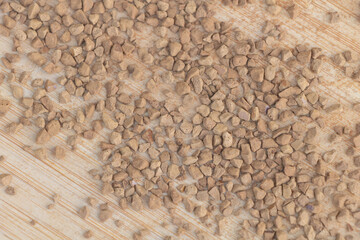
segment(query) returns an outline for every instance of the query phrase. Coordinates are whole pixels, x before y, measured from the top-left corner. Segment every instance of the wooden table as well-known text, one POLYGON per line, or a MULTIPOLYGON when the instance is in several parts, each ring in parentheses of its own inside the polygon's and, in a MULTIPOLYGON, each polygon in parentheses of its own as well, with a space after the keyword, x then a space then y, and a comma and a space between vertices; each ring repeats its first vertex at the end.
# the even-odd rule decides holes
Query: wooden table
MULTIPOLYGON (((6 134, 5 126, 19 118, 24 109, 19 104, 15 104, 4 118, 0 118, 0 152, 8 159, 0 165, 0 173, 11 173, 14 177, 12 184, 18 192, 14 197, 4 193, 4 189, 0 189, 0 239, 34 239, 39 240, 54 239, 81 239, 85 230, 90 229, 95 233, 93 239, 130 239, 133 233, 141 229, 148 229, 152 232, 147 239, 161 239, 165 236, 175 234, 175 227, 163 228, 161 224, 170 220, 165 209, 154 211, 145 210, 140 213, 132 210, 121 210, 115 197, 104 197, 99 192, 100 184, 91 178, 87 172, 91 169, 98 168, 102 165, 97 159, 98 147, 96 143, 98 139, 106 139, 106 134, 97 136, 96 140, 84 141, 76 151, 71 152, 66 143, 66 134, 62 133, 52 139, 46 146, 51 150, 57 144, 69 150, 66 160, 56 160, 50 152, 47 160, 40 160, 34 157, 34 153, 22 150, 24 146, 29 146, 33 149, 40 147, 33 144, 37 130, 34 126, 25 128, 15 135, 6 134), (86 199, 90 196, 96 198, 100 203, 109 202, 114 212, 112 219, 103 224, 98 221, 98 208, 92 208, 90 218, 85 221, 76 215, 77 210, 86 204, 86 199), (61 197, 59 202, 52 211, 46 208, 52 202, 51 197, 57 192, 61 197), (125 226, 117 228, 113 222, 117 219, 123 221, 125 226), (34 227, 30 223, 32 218, 38 223, 34 227)), ((305 43, 312 47, 321 47, 328 57, 348 49, 360 54, 360 9, 358 0, 339 0, 335 1, 315 0, 295 0, 301 9, 301 15, 295 20, 290 19, 285 10, 275 19, 265 12, 264 4, 258 3, 241 8, 224 7, 219 1, 213 1, 216 18, 232 22, 250 36, 256 39, 262 36, 261 29, 265 20, 275 20, 288 35, 278 46, 285 47, 305 43), (341 15, 341 22, 330 25, 326 14, 330 11, 338 11, 341 15)), ((330 103, 341 103, 345 110, 341 113, 334 113, 325 117, 325 127, 322 131, 324 142, 335 124, 349 125, 352 130, 360 115, 351 110, 352 103, 360 101, 360 84, 344 76, 342 69, 338 68, 330 60, 325 63, 323 74, 325 80, 318 88, 318 93, 328 97, 330 103)), ((214 234, 214 229, 205 228, 196 218, 179 207, 175 214, 194 226, 194 229, 204 231, 209 239, 236 239, 242 217, 229 217, 226 234, 220 237, 214 234)), ((21 69, 32 72, 32 78, 42 77, 55 80, 57 76, 49 76, 24 59, 17 66, 21 69)), ((335 145, 323 144, 319 147, 326 149, 335 147, 340 149, 350 146, 349 138, 335 145)), ((1 96, 12 100, 9 85, 6 81, 1 87, 1 96)), ((11 40, 1 36, 1 52, 11 50, 11 40)), ((131 82, 128 88, 134 91, 139 91, 144 83, 131 82)), ((81 102, 74 99, 74 102, 63 107, 73 110, 79 107, 81 102)), ((193 233, 186 233, 178 239, 197 239, 193 233)), ((340 150, 338 159, 351 163, 351 159, 343 155, 340 150)), ((30 96, 30 87, 26 86, 26 96, 30 96)), ((253 233, 249 233, 252 239, 258 238, 253 233)), ((55 91, 50 97, 57 98, 55 91)), ((279 1, 284 5, 289 1, 279 1)))

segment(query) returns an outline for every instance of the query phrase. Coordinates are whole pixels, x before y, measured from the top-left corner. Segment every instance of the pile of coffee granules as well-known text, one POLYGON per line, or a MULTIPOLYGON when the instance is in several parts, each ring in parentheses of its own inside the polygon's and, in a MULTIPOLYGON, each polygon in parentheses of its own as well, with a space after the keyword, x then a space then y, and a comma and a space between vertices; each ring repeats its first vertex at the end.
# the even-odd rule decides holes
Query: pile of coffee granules
MULTIPOLYGON (((330 103, 315 90, 318 84, 324 81, 321 75, 323 63, 328 59, 322 49, 301 44, 287 48, 277 46, 287 34, 271 21, 264 22, 261 39, 252 39, 236 26, 216 19, 212 1, 198 0, 101 0, 61 0, 49 3, 45 0, 0 1, 4 20, 0 27, 0 34, 12 39, 14 48, 0 59, 8 71, 0 76, 3 83, 10 86, 14 99, 0 99, 0 113, 4 116, 14 103, 24 107, 23 116, 7 127, 9 134, 14 134, 29 126, 36 126, 38 130, 32 151, 37 158, 45 160, 50 152, 60 161, 67 157, 64 147, 51 145, 51 139, 63 131, 68 135, 67 143, 75 152, 78 145, 102 134, 107 136, 106 141, 99 141, 99 168, 88 172, 101 183, 101 191, 103 195, 115 194, 122 209, 131 208, 135 210, 166 208, 177 228, 177 236, 165 236, 164 240, 177 239, 186 231, 193 231, 191 226, 174 215, 176 208, 183 208, 197 217, 206 227, 216 223, 216 234, 221 235, 226 231, 227 218, 238 217, 245 212, 249 215, 239 227, 238 239, 347 239, 356 239, 354 229, 360 229, 359 199, 360 193, 360 157, 355 154, 360 144, 359 126, 353 131, 350 126, 337 126, 329 137, 329 143, 345 136, 353 140, 346 154, 353 159, 354 169, 345 162, 336 160, 336 150, 322 151, 319 132, 324 126, 324 115, 342 109, 339 103, 330 103), (16 67, 22 56, 26 56, 33 64, 47 73, 57 75, 57 82, 38 78, 16 67), (131 92, 125 87, 129 81, 139 83, 143 89, 131 92), (24 87, 32 89, 33 97, 24 97, 24 87), (155 33, 142 40, 138 33, 155 33), (48 96, 53 91, 59 92, 57 100, 48 96), (30 44, 33 51, 24 51, 23 44, 30 44), (71 104, 80 100, 81 104, 74 111, 71 104)), ((96 199, 90 198, 78 211, 78 215, 85 220, 90 216, 90 207, 99 207, 98 221, 105 222, 112 218, 113 210, 105 203, 99 205, 96 199)), ((351 51, 333 55, 333 63, 344 68, 346 76, 358 79, 360 73, 353 67, 354 57, 351 51)), ((284 10, 276 0, 265 0, 266 10, 272 15, 287 14, 291 18, 297 18, 300 9, 295 3, 284 10)), ((17 192, 11 185, 12 176, 5 173, 0 175, 0 184, 7 186, 6 193, 13 195, 17 192)), ((223 4, 239 7, 258 2, 253 0, 226 0, 223 4)), ((150 230, 141 229, 133 234, 133 239, 145 239, 150 230)), ((336 24, 341 18, 337 12, 331 12, 329 21, 336 24)), ((92 238, 92 231, 84 229, 84 238, 92 238)), ((49 209, 54 207, 60 196, 55 195, 49 209)), ((203 233, 197 232, 197 239, 207 239, 203 233)), ((118 227, 123 226, 121 220, 113 219, 118 227)), ((353 108, 359 111, 359 103, 353 108)))

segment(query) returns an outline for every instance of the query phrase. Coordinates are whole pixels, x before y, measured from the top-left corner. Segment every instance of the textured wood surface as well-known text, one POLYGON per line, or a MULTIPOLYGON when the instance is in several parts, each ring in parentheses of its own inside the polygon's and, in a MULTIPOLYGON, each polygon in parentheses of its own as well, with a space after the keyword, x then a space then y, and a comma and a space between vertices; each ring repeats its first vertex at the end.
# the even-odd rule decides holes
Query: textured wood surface
MULTIPOLYGON (((140 229, 149 229, 151 233, 147 239, 161 239, 165 236, 175 234, 175 227, 165 228, 159 225, 170 220, 165 209, 154 211, 145 210, 139 213, 132 210, 121 210, 115 197, 104 197, 99 192, 99 183, 91 179, 87 171, 101 166, 96 155, 99 149, 96 143, 99 139, 105 139, 105 134, 97 136, 96 140, 90 141, 83 141, 78 150, 71 152, 66 143, 66 135, 62 133, 50 141, 46 146, 50 148, 58 144, 69 150, 67 158, 61 161, 57 160, 49 153, 48 159, 43 161, 36 159, 32 153, 23 150, 23 146, 30 146, 33 150, 40 147, 33 144, 37 129, 33 127, 23 129, 17 135, 10 135, 6 133, 5 126, 22 115, 23 108, 16 103, 5 117, 0 119, 0 153, 6 156, 6 162, 0 164, 0 173, 10 173, 15 177, 12 184, 18 192, 15 196, 6 195, 2 188, 0 192, 0 239, 34 239, 39 240, 54 239, 82 239, 82 235, 85 230, 90 229, 94 232, 94 239, 131 239, 132 233, 140 229), (76 211, 85 204, 88 196, 96 198, 100 203, 109 202, 114 212, 113 218, 105 223, 101 223, 97 220, 98 209, 91 209, 91 216, 85 221, 78 217, 76 211), (52 211, 45 208, 52 202, 51 198, 55 192, 61 195, 61 199, 52 211), (123 227, 117 228, 114 223, 115 218, 125 222, 123 227), (30 225, 32 218, 38 223, 34 226, 30 225)), ((312 47, 321 47, 328 56, 349 49, 360 54, 360 43, 359 0, 339 0, 335 1, 315 0, 296 0, 301 9, 301 15, 295 20, 291 20, 284 10, 276 21, 288 34, 287 38, 278 45, 282 47, 291 47, 296 44, 307 43, 312 47), (327 11, 338 11, 342 17, 339 23, 329 25, 327 17, 327 11)), ((340 69, 333 65, 331 61, 327 61, 321 74, 325 80, 318 88, 319 93, 328 96, 330 103, 340 103, 344 105, 344 112, 331 114, 325 118, 326 127, 323 131, 323 140, 329 134, 332 126, 341 123, 345 123, 353 127, 360 115, 351 110, 351 104, 356 101, 360 102, 359 83, 345 77, 340 69)), ((257 39, 262 36, 260 30, 264 24, 264 20, 275 19, 264 11, 264 5, 259 3, 241 8, 232 8, 223 6, 219 1, 213 1, 217 19, 230 21, 241 28, 246 34, 257 39)), ((175 213, 185 221, 193 225, 195 229, 204 231, 209 239, 236 239, 236 232, 240 227, 239 223, 244 215, 240 217, 229 217, 226 234, 221 237, 214 235, 214 228, 210 229, 203 226, 194 216, 179 208, 175 213)), ((41 77, 55 79, 55 77, 46 75, 33 65, 24 60, 18 66, 22 69, 32 72, 32 78, 41 77)), ((1 53, 11 51, 11 40, 1 36, 1 53)), ((1 97, 12 99, 8 82, 1 85, 1 97)), ((129 89, 133 91, 139 91, 143 83, 129 82, 129 89)), ((73 110, 80 106, 80 100, 61 107, 73 110)), ((195 235, 186 233, 178 239, 196 239, 195 235)), ((335 148, 343 147, 350 144, 348 139, 344 139, 335 148)), ((349 158, 339 155, 339 159, 350 162, 349 158)), ((327 149, 332 146, 321 144, 320 148, 327 149)), ((257 239, 256 235, 250 232, 250 239, 257 239)), ((286 7, 289 1, 281 1, 286 7)), ((56 94, 52 92, 51 97, 56 98, 56 94)), ((25 96, 31 96, 28 90, 25 96)))

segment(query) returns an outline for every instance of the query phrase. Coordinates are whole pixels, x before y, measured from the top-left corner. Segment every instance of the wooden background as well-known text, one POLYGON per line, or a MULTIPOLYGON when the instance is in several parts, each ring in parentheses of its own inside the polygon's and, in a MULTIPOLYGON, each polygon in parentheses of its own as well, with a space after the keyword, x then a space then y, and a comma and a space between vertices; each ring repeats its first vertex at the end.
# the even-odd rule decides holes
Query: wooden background
MULTIPOLYGON (((15 135, 8 135, 5 128, 10 122, 15 121, 22 115, 23 108, 15 103, 9 113, 0 120, 0 153, 6 157, 6 162, 0 164, 0 173, 11 173, 14 177, 12 184, 18 192, 15 196, 5 195, 4 189, 0 189, 0 239, 40 239, 81 239, 85 230, 90 229, 95 233, 93 239, 130 239, 133 233, 141 229, 149 229, 151 233, 147 239, 161 239, 165 236, 175 234, 175 227, 164 228, 160 224, 170 220, 165 209, 154 211, 144 210, 140 213, 132 210, 121 210, 115 197, 104 197, 99 192, 99 183, 92 179, 87 172, 91 169, 100 167, 96 154, 98 150, 96 142, 100 139, 105 139, 105 134, 92 141, 84 141, 77 151, 71 152, 66 143, 65 134, 62 133, 52 139, 46 146, 50 148, 58 144, 69 150, 66 160, 56 160, 49 151, 48 159, 42 161, 35 158, 32 152, 23 151, 23 146, 30 146, 33 150, 40 147, 33 144, 37 130, 35 127, 25 128, 15 135), (92 208, 90 218, 85 221, 77 216, 76 211, 85 204, 88 196, 96 198, 100 203, 109 202, 114 212, 112 219, 103 224, 98 221, 98 208, 92 208), (56 192, 62 197, 54 209, 48 210, 47 205, 52 203, 51 197, 56 192), (117 219, 123 221, 124 225, 118 229, 113 222, 117 219), (38 223, 34 227, 30 223, 32 218, 38 223)), ((348 49, 360 54, 360 9, 358 0, 338 0, 334 1, 316 0, 295 0, 301 9, 300 16, 294 20, 290 19, 284 9, 276 21, 289 35, 278 45, 291 47, 297 44, 307 43, 312 47, 321 47, 328 56, 348 49), (329 25, 328 11, 338 11, 341 15, 341 22, 329 25)), ((341 69, 334 66, 330 60, 325 63, 323 74, 325 80, 318 88, 319 93, 329 97, 329 103, 341 103, 344 107, 344 111, 331 114, 325 118, 326 127, 322 131, 324 140, 331 132, 331 127, 337 124, 344 124, 353 128, 360 115, 350 109, 353 102, 360 101, 359 83, 344 76, 341 69)), ((259 3, 236 9, 224 6, 218 1, 212 1, 218 19, 231 21, 248 35, 257 39, 262 36, 260 31, 265 20, 276 20, 264 11, 265 4, 259 3)), ((185 221, 193 225, 194 229, 204 231, 208 239, 236 239, 242 217, 229 217, 225 235, 221 237, 214 235, 214 229, 205 228, 194 216, 179 208, 175 213, 185 221)), ((31 71, 33 80, 38 77, 55 79, 57 77, 46 75, 32 64, 23 59, 18 66, 24 70, 31 71)), ((323 150, 334 148, 340 149, 338 159, 351 162, 350 158, 344 156, 344 146, 350 145, 349 139, 345 139, 335 145, 321 144, 323 150)), ((11 52, 11 39, 0 37, 1 53, 11 52)), ((12 99, 9 85, 6 81, 0 88, 2 97, 12 99)), ((129 89, 136 91, 142 88, 142 83, 129 82, 129 89)), ((63 107, 73 110, 82 102, 76 101, 63 107)), ((194 234, 186 233, 178 239, 197 239, 194 234)), ((250 239, 257 239, 256 235, 250 232, 250 239)), ((279 1, 286 7, 290 1, 279 1)), ((57 98, 56 93, 51 93, 50 97, 57 98)), ((25 95, 32 96, 28 89, 25 95)), ((353 66, 359 66, 356 61, 353 66)))

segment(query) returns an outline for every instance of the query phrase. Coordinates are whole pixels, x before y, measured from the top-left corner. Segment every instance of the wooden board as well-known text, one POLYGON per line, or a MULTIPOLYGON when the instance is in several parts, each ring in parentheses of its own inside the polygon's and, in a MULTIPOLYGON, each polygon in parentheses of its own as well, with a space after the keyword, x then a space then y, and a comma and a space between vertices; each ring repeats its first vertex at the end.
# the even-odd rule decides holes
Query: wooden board
MULTIPOLYGON (((47 160, 42 161, 35 158, 33 154, 23 150, 23 146, 29 146, 33 149, 40 147, 33 145, 36 131, 35 127, 25 128, 15 135, 6 134, 5 126, 19 118, 24 109, 19 105, 15 105, 5 117, 0 119, 0 151, 8 160, 0 165, 0 173, 11 173, 14 177, 13 183, 18 193, 14 196, 6 195, 2 188, 0 192, 0 239, 32 239, 36 240, 57 239, 82 239, 82 235, 85 230, 90 229, 94 232, 94 239, 131 239, 132 234, 139 229, 149 229, 151 233, 147 239, 162 239, 167 235, 174 235, 176 231, 175 227, 163 228, 160 224, 170 220, 165 209, 154 211, 145 210, 140 213, 132 210, 121 210, 115 197, 104 197, 99 192, 100 184, 91 178, 87 171, 101 166, 96 155, 99 149, 96 142, 106 138, 106 134, 98 135, 94 141, 84 141, 75 152, 71 152, 66 143, 66 135, 62 133, 50 141, 46 146, 50 148, 56 145, 62 146, 69 150, 67 158, 61 161, 57 160, 50 154, 47 160), (114 212, 113 219, 101 224, 97 219, 97 209, 91 209, 91 215, 87 221, 82 220, 75 212, 85 204, 86 199, 90 196, 96 198, 100 203, 109 202, 114 212), (51 197, 55 193, 61 194, 61 199, 54 209, 48 210, 47 205, 52 203, 51 197), (114 223, 115 218, 125 222, 123 227, 117 228, 114 223), (37 221, 35 227, 29 224, 32 219, 37 221)), ((351 50, 360 55, 360 25, 359 18, 360 12, 358 0, 339 0, 335 1, 317 0, 295 0, 301 9, 301 15, 295 20, 291 20, 285 11, 275 20, 288 34, 287 38, 278 46, 287 47, 305 43, 312 47, 320 47, 325 51, 327 56, 346 50, 351 50), (338 11, 342 17, 339 23, 329 25, 326 13, 330 11, 338 11)), ((345 77, 341 69, 337 67, 329 60, 325 64, 323 73, 324 81, 318 88, 318 92, 328 97, 330 103, 341 103, 344 107, 344 113, 332 113, 324 119, 326 127, 322 130, 323 140, 331 132, 331 128, 338 124, 344 124, 353 128, 360 115, 351 110, 352 103, 360 100, 359 83, 345 77)), ((260 31, 266 20, 275 19, 264 11, 265 5, 258 3, 241 8, 232 8, 223 6, 219 1, 213 1, 217 19, 230 21, 240 27, 244 33, 257 39, 262 36, 260 31)), ((202 225, 194 216, 180 208, 176 210, 176 215, 192 225, 194 229, 204 231, 209 239, 236 239, 242 217, 230 217, 226 227, 227 231, 224 236, 214 236, 214 228, 209 229, 202 225)), ((57 76, 48 76, 23 59, 19 69, 31 71, 33 78, 41 77, 55 80, 57 76)), ((9 52, 11 48, 11 39, 0 37, 1 53, 9 52)), ((319 145, 323 150, 334 147, 341 149, 345 146, 350 146, 350 139, 346 139, 334 146, 326 144, 319 145)), ((5 83, 1 85, 1 96, 11 98, 9 84, 5 83)), ((137 93, 142 87, 143 83, 129 82, 129 89, 137 93)), ((80 100, 64 107, 73 110, 80 106, 80 100)), ((178 239, 196 239, 195 234, 186 233, 178 239)), ((339 159, 350 162, 352 161, 340 152, 339 159)), ((256 235, 250 232, 250 239, 257 239, 256 235)), ((355 236, 359 236, 359 229, 355 229, 355 236)), ((30 96, 29 85, 25 96, 30 96)), ((56 93, 51 93, 51 98, 57 98, 56 93)), ((288 1, 279 1, 287 7, 288 1)), ((143 40, 148 37, 139 35, 143 40)))

